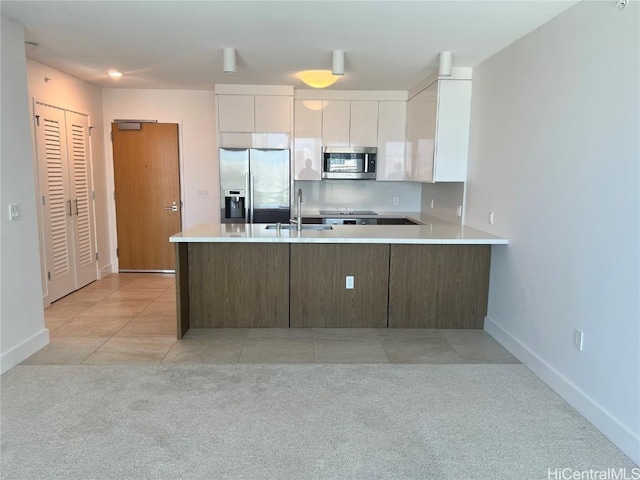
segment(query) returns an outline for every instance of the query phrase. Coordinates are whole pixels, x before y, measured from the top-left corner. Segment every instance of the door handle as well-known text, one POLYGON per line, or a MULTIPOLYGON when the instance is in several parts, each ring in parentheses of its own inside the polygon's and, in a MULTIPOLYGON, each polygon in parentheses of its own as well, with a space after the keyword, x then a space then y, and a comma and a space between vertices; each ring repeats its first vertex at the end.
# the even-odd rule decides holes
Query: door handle
POLYGON ((72 210, 71 199, 70 199, 67 201, 68 205, 68 216, 71 217, 72 215, 72 210))
POLYGON ((79 216, 79 207, 78 200, 76 199, 74 200, 75 204, 75 212, 76 216, 79 216))
POLYGON ((254 175, 252 171, 250 174, 250 210, 251 214, 250 223, 254 223, 255 219, 254 200, 254 175))
POLYGON ((179 207, 178 206, 177 202, 173 202, 172 205, 173 206, 164 207, 164 210, 173 211, 173 212, 177 212, 179 207))

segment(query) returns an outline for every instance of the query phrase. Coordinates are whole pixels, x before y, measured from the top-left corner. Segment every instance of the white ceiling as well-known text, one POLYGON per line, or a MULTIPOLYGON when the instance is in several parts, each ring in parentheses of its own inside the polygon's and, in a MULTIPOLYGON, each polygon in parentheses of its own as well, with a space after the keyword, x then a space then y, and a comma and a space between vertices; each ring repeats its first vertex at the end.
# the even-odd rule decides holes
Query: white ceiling
POLYGON ((439 51, 449 50, 454 52, 454 67, 472 67, 575 4, 575 0, 527 1, 515 0, 491 1, 218 1, 1 1, 1 13, 26 27, 26 40, 39 44, 25 48, 28 57, 95 84, 105 87, 138 88, 211 89, 217 83, 304 86, 294 73, 308 69, 331 69, 331 50, 341 49, 346 51, 346 74, 330 89, 406 90, 436 71, 439 51), (222 47, 235 47, 238 53, 237 74, 222 74, 222 47), (116 82, 106 75, 108 69, 121 70, 125 76, 116 82))

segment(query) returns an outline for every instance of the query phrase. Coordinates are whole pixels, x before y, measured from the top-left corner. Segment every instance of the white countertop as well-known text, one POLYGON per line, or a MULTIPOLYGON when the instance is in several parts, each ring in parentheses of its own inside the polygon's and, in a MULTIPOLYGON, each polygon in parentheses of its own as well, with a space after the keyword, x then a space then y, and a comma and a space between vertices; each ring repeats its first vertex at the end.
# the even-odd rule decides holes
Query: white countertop
POLYGON ((427 215, 415 214, 402 214, 395 212, 386 217, 403 217, 419 221, 423 225, 333 225, 333 230, 317 230, 321 225, 305 225, 308 229, 298 232, 294 230, 267 230, 265 224, 199 224, 169 238, 171 242, 216 242, 220 243, 239 242, 268 243, 357 243, 408 244, 507 244, 508 240, 473 228, 444 221, 427 215))

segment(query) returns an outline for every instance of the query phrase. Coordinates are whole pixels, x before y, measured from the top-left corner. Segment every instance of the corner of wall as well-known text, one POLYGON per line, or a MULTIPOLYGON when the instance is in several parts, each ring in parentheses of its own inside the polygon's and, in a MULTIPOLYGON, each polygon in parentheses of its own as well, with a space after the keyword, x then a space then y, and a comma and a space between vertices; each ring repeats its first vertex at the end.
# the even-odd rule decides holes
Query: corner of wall
POLYGON ((445 183, 426 183, 422 185, 421 204, 421 213, 429 215, 457 224, 462 224, 462 211, 464 207, 464 200, 465 184, 462 182, 447 182, 445 183), (460 211, 461 215, 457 215, 460 211))
POLYGON ((611 413, 535 352, 519 340, 491 317, 486 316, 484 329, 537 376, 548 386, 564 399, 615 444, 630 458, 636 463, 640 465, 640 437, 619 421, 611 413))

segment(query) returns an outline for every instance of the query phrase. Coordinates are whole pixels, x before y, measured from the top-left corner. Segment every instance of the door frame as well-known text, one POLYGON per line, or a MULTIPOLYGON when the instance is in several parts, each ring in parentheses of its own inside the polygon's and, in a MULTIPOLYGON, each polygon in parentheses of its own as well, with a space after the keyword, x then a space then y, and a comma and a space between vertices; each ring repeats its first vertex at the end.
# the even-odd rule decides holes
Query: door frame
MULTIPOLYGON (((82 112, 72 107, 67 107, 59 105, 55 101, 51 102, 40 97, 32 96, 30 104, 31 135, 32 137, 32 157, 34 166, 36 198, 38 237, 41 273, 43 309, 50 305, 47 276, 47 268, 45 263, 46 253, 42 205, 42 192, 40 188, 41 171, 37 156, 37 141, 36 120, 35 116, 36 104, 39 104, 64 111, 86 116, 91 127, 92 122, 92 118, 90 114, 82 112)), ((91 189, 94 194, 96 190, 94 178, 94 142, 89 140, 89 160, 91 171, 91 189)), ((95 241, 96 252, 99 252, 97 225, 98 221, 96 214, 95 203, 95 196, 91 203, 92 214, 94 219, 93 226, 93 233, 95 241)), ((99 262, 96 261, 95 266, 98 279, 102 278, 101 272, 99 268, 99 262)))
MULTIPOLYGON (((105 135, 105 159, 107 183, 107 189, 110 199, 108 209, 109 230, 111 263, 109 271, 100 272, 102 277, 119 271, 119 260, 117 256, 117 222, 114 192, 115 192, 114 164, 113 155, 113 144, 111 138, 111 124, 118 120, 135 117, 129 115, 121 115, 104 121, 105 135)), ((184 168, 183 123, 183 119, 169 119, 160 117, 156 119, 157 123, 178 124, 178 157, 180 200, 182 204, 181 217, 181 230, 185 230, 186 220, 186 213, 185 190, 184 186, 185 176, 184 168)), ((146 118, 154 116, 141 114, 136 118, 146 118)))

